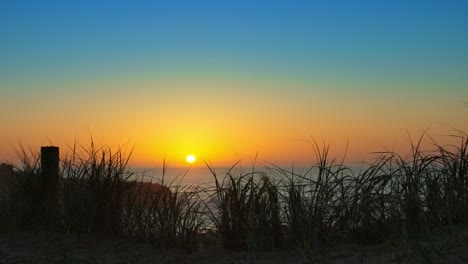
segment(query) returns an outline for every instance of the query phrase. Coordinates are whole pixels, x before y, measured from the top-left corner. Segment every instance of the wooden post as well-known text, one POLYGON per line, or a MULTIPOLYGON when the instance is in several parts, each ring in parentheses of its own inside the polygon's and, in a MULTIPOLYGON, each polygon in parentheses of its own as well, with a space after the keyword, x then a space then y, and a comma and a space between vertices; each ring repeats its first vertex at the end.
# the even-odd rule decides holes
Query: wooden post
POLYGON ((59 148, 52 146, 47 146, 45 147, 41 147, 41 167, 42 189, 43 201, 45 206, 46 220, 48 225, 53 225, 56 219, 58 211, 58 191, 59 169, 59 148))

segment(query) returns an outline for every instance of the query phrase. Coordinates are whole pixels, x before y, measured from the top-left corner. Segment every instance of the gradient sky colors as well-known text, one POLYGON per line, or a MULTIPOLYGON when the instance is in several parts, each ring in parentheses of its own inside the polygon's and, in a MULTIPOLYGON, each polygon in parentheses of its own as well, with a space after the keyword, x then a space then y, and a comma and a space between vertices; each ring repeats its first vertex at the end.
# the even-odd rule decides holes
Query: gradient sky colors
POLYGON ((160 164, 165 154, 170 164, 183 165, 186 154, 191 153, 217 164, 227 165, 244 156, 254 157, 258 150, 260 159, 282 164, 307 163, 313 160, 313 150, 303 140, 324 138, 340 155, 349 141, 348 160, 362 161, 369 152, 402 147, 408 144, 407 132, 416 137, 430 125, 432 135, 447 135, 453 132, 452 127, 468 132, 468 109, 461 101, 468 101, 468 1, 458 1, 21 1, 0 2, 0 160, 14 160, 12 147, 18 146, 18 141, 33 147, 52 144, 65 146, 75 141, 87 145, 90 133, 98 145, 136 144, 132 162, 141 165, 160 164))

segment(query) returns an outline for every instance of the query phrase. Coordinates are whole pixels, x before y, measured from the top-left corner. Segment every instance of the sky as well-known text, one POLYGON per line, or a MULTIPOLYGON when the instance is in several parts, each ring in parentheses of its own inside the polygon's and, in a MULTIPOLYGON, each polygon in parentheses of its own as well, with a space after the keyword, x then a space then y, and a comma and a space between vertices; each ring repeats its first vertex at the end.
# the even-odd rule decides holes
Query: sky
POLYGON ((12 1, 0 1, 0 161, 15 161, 14 149, 22 145, 36 149, 44 145, 58 145, 65 154, 74 142, 87 146, 92 138, 96 145, 132 149, 132 163, 143 166, 159 165, 165 157, 170 165, 183 165, 186 155, 190 154, 217 165, 228 165, 242 158, 253 158, 282 165, 311 163, 314 159, 313 149, 309 143, 314 140, 330 144, 333 154, 354 162, 366 160, 376 151, 393 150, 407 151, 409 137, 416 139, 426 129, 442 144, 448 144, 455 129, 468 132, 468 108, 462 102, 468 100, 468 1, 237 1, 12 1))

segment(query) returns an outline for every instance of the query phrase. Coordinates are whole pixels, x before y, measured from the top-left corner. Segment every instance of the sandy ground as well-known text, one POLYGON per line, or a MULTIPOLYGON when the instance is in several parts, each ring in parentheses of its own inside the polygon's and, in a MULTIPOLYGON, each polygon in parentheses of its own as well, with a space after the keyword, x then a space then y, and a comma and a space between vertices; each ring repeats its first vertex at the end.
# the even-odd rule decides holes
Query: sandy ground
MULTIPOLYGON (((182 263, 199 264, 219 263, 224 264, 257 263, 261 264, 272 263, 290 263, 297 264, 308 263, 301 253, 296 250, 258 253, 250 259, 248 252, 244 251, 238 252, 219 249, 208 249, 189 254, 180 250, 170 250, 164 254, 159 250, 155 249, 151 244, 139 243, 109 236, 93 235, 67 236, 45 232, 21 232, 0 234, 0 263, 182 263)), ((447 240, 447 230, 442 234, 437 234, 438 239, 434 241, 427 240, 417 242, 420 249, 406 254, 403 246, 391 253, 388 245, 362 246, 347 244, 336 247, 328 256, 323 258, 320 263, 452 263, 468 263, 468 244, 461 241, 468 236, 468 229, 450 233, 457 235, 447 240), (429 256, 433 262, 429 262, 429 256), (459 258, 464 256, 466 260, 459 258)))

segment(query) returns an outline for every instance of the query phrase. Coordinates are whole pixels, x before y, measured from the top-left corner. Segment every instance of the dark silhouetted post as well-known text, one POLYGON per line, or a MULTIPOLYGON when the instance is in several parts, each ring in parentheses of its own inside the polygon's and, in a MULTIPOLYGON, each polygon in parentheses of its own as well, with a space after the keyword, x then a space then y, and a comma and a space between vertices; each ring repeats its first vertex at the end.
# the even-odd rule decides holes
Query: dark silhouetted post
POLYGON ((58 191, 59 169, 59 148, 52 146, 45 147, 41 147, 41 166, 42 186, 43 198, 46 206, 45 211, 48 224, 50 225, 54 223, 56 219, 58 208, 58 191))

